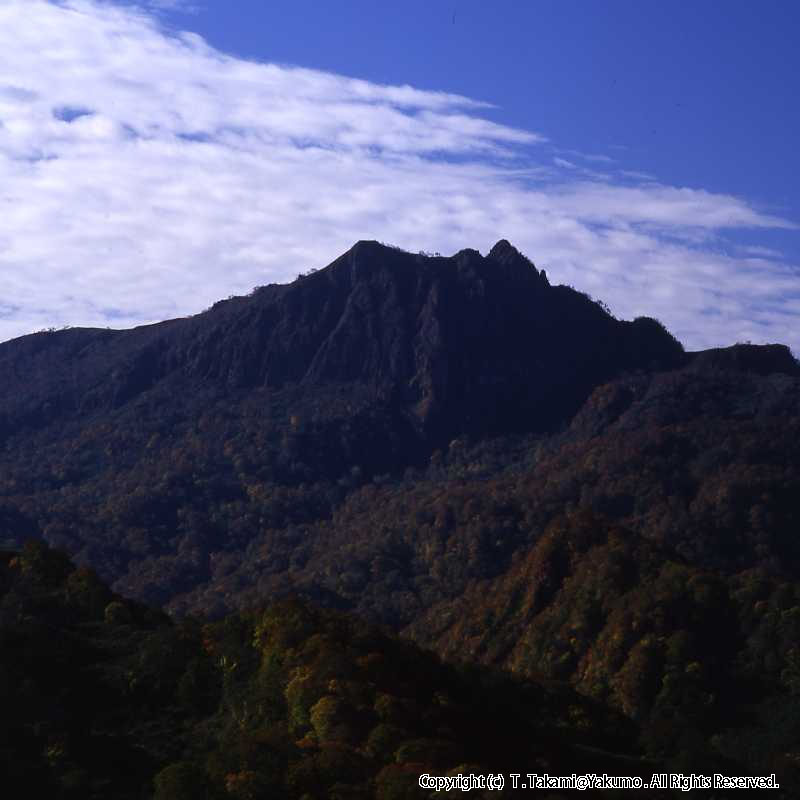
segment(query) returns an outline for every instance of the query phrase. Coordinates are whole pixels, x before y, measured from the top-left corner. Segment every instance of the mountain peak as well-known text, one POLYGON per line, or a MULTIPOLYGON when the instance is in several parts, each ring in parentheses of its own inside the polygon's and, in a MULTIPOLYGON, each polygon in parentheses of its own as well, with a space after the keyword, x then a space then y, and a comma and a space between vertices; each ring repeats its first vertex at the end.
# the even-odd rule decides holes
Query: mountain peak
POLYGON ((488 259, 499 263, 506 264, 522 259, 533 265, 526 257, 506 239, 501 239, 492 247, 487 256, 488 259))
POLYGON ((758 345, 746 343, 740 343, 729 347, 709 349, 692 354, 692 369, 705 371, 712 369, 734 370, 763 375, 778 373, 793 375, 800 375, 800 366, 793 356, 789 347, 781 344, 768 344, 758 345))
POLYGON ((531 270, 540 278, 542 284, 549 286, 549 282, 544 270, 538 271, 534 263, 523 254, 506 239, 501 239, 492 247, 486 257, 487 260, 507 268, 531 270))
POLYGON ((312 406, 335 385, 343 396, 369 395, 405 424, 416 425, 426 442, 443 441, 456 435, 549 429, 572 415, 595 386, 622 372, 658 363, 663 369, 683 362, 682 349, 660 328, 643 336, 639 330, 610 317, 588 298, 564 286, 548 290, 545 276, 507 240, 500 240, 485 258, 472 249, 448 258, 430 258, 376 242, 361 240, 318 274, 216 306, 195 317, 123 332, 66 332, 0 346, 0 374, 10 376, 0 388, 0 437, 24 426, 37 428, 90 413, 103 414, 130 404, 136 397, 157 404, 182 395, 224 395, 257 390, 296 391, 312 406))
POLYGON ((378 254, 392 249, 392 248, 379 242, 376 240, 358 240, 350 249, 348 252, 353 255, 378 254))

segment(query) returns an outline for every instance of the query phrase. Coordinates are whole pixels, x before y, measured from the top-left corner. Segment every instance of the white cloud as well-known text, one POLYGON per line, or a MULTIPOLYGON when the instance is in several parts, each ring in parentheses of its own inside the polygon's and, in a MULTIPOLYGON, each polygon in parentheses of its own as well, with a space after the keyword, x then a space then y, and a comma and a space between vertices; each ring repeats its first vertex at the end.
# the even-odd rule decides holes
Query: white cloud
POLYGON ((188 12, 197 9, 198 5, 188 0, 145 0, 144 6, 157 11, 177 11, 188 12))
POLYGON ((168 35, 146 9, 87 1, 4 0, 0 12, 0 340, 43 327, 64 325, 126 325, 197 312, 217 299, 324 265, 358 239, 373 238, 410 248, 450 252, 469 246, 486 249, 498 238, 507 237, 548 270, 551 280, 570 283, 603 299, 620 315, 657 315, 692 348, 741 340, 789 342, 800 352, 793 324, 800 297, 797 272, 770 249, 737 249, 741 256, 726 255, 720 243, 725 229, 789 227, 789 223, 733 197, 664 185, 616 169, 619 158, 583 156, 606 169, 602 174, 574 167, 542 135, 492 123, 480 115, 485 104, 453 94, 382 85, 302 68, 253 63, 218 53, 193 34, 168 35))

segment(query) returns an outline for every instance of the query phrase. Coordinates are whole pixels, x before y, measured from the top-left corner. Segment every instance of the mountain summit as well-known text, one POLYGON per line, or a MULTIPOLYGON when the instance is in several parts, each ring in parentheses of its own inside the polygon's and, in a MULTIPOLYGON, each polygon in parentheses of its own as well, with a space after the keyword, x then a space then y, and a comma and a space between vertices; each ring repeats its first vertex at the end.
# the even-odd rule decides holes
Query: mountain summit
POLYGON ((70 420, 77 421, 160 397, 170 405, 188 394, 236 395, 251 390, 280 391, 292 386, 307 394, 320 391, 356 391, 404 418, 423 438, 438 441, 459 433, 494 433, 512 430, 545 430, 569 418, 595 385, 627 370, 676 367, 685 358, 679 343, 653 320, 618 321, 587 296, 565 286, 550 286, 545 275, 507 241, 501 239, 484 258, 476 250, 464 250, 448 258, 412 254, 371 241, 361 241, 327 267, 288 284, 260 287, 247 297, 231 298, 196 316, 123 331, 79 329, 31 335, 0 345, 0 438, 70 420))

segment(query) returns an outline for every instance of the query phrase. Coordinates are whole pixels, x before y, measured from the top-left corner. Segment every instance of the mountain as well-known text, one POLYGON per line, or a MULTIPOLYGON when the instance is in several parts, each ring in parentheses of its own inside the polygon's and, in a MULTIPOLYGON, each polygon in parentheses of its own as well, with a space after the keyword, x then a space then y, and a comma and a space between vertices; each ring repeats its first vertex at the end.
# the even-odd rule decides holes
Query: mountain
POLYGON ((160 601, 208 578, 213 552, 240 551, 256 532, 251 522, 241 534, 213 525, 221 505, 251 501, 261 491, 288 496, 256 511, 263 527, 328 517, 349 485, 425 463, 433 451, 455 437, 550 431, 567 422, 596 385, 625 372, 680 366, 687 359, 679 343, 654 320, 618 321, 588 297, 568 287, 550 286, 545 275, 506 241, 500 241, 485 258, 472 249, 448 258, 414 255, 373 242, 361 242, 324 269, 282 286, 259 287, 249 297, 231 298, 194 317, 123 331, 76 329, 36 334, 0 344, 0 438, 5 479, 0 486, 0 512, 16 519, 6 537, 41 529, 50 541, 98 567, 105 578, 118 581, 127 572, 152 568, 151 560, 180 553, 176 572, 151 595, 139 573, 124 585, 129 592, 160 601))
POLYGON ((272 394, 297 386, 307 395, 343 385, 355 395, 358 386, 369 403, 384 405, 405 417, 425 443, 458 433, 486 434, 512 430, 546 430, 570 417, 594 385, 626 370, 677 365, 683 358, 682 348, 658 323, 642 318, 632 323, 618 321, 583 294, 564 286, 551 287, 545 275, 506 241, 499 242, 485 258, 472 249, 448 258, 414 255, 372 242, 360 242, 329 266, 287 285, 259 287, 248 297, 231 298, 194 317, 123 331, 77 329, 26 336, 0 346, 0 433, 5 440, 26 432, 112 413, 133 404, 138 408, 168 398, 173 407, 183 394, 222 395, 235 400, 243 392, 257 390, 272 394))
POLYGON ((235 620, 240 610, 294 595, 329 610, 375 621, 448 659, 511 671, 520 679, 568 684, 609 712, 626 715, 641 753, 679 770, 700 772, 717 759, 740 770, 781 773, 787 785, 798 786, 797 724, 800 713, 800 547, 800 368, 787 347, 742 344, 689 354, 655 319, 617 320, 599 303, 570 287, 556 286, 509 243, 501 240, 485 257, 470 249, 447 258, 418 255, 363 241, 331 264, 284 286, 265 286, 192 317, 124 331, 72 330, 35 334, 0 345, 0 545, 16 550, 24 537, 42 538, 98 572, 118 594, 186 615, 235 620))

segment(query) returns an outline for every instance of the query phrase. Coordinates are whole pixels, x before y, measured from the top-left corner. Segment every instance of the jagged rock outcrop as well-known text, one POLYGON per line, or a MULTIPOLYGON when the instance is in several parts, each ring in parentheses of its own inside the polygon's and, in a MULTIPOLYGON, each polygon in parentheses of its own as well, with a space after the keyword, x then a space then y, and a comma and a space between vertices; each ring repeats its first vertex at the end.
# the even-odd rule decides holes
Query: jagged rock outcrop
POLYGON ((685 359, 681 346, 657 323, 617 321, 589 297, 565 286, 550 286, 544 274, 504 239, 485 256, 467 249, 449 258, 416 255, 363 240, 327 267, 289 284, 261 287, 247 297, 231 298, 194 317, 121 331, 79 329, 37 334, 0 345, 0 434, 6 437, 24 428, 38 428, 123 407, 146 394, 166 402, 194 393, 234 394, 254 389, 278 391, 292 385, 310 393, 333 385, 362 387, 378 402, 407 417, 424 438, 438 441, 456 434, 548 429, 570 417, 595 385, 628 370, 673 368, 685 359))

